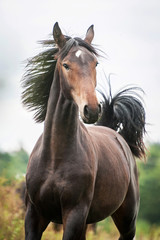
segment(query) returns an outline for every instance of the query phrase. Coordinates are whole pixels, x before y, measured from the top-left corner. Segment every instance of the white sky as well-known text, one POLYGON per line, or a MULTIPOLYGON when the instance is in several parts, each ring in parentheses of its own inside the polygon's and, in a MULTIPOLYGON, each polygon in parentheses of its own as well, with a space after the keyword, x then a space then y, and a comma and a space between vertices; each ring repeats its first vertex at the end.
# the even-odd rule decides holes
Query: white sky
POLYGON ((53 0, 30 0, 26 1, 18 0, 1 0, 0 3, 0 101, 0 150, 14 150, 22 145, 30 152, 39 136, 43 130, 43 124, 36 124, 32 118, 33 114, 24 110, 21 104, 20 95, 22 90, 20 86, 20 80, 24 71, 23 61, 28 58, 39 52, 39 47, 36 42, 39 40, 46 39, 51 32, 55 22, 58 21, 61 28, 65 34, 70 35, 83 37, 88 27, 94 23, 95 33, 94 43, 109 56, 107 60, 99 59, 101 72, 105 71, 106 75, 110 73, 114 73, 111 79, 112 88, 114 92, 127 84, 135 84, 143 88, 146 94, 144 98, 146 107, 147 122, 152 124, 147 126, 148 134, 145 140, 151 142, 160 141, 160 129, 159 125, 160 113, 160 34, 160 0, 85 0, 77 1, 69 0, 65 1, 53 0))

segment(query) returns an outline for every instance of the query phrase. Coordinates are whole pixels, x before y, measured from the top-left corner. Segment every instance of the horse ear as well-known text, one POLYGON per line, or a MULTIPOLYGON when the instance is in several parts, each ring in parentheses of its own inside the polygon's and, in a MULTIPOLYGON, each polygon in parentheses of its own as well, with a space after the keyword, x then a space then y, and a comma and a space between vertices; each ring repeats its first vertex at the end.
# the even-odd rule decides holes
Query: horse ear
POLYGON ((61 50, 62 47, 63 49, 64 44, 65 46, 66 40, 64 36, 61 31, 60 26, 59 28, 58 22, 56 22, 53 28, 53 37, 55 41, 55 42, 61 50))
POLYGON ((90 44, 91 44, 92 41, 94 37, 94 25, 92 25, 88 28, 85 39, 83 40, 86 42, 90 44))

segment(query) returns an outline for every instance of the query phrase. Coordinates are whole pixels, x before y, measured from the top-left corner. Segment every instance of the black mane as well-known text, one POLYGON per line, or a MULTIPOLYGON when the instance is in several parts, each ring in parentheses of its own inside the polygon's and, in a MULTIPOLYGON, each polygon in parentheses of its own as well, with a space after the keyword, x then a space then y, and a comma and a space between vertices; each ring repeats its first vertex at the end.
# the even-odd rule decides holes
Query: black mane
POLYGON ((118 132, 122 135, 130 147, 131 150, 134 155, 139 158, 145 157, 145 146, 143 140, 143 136, 145 132, 145 111, 142 103, 142 99, 140 95, 137 91, 144 93, 142 89, 138 87, 130 87, 124 88, 120 91, 114 96, 112 97, 110 82, 109 83, 109 96, 105 95, 104 91, 99 91, 103 97, 104 101, 103 102, 103 112, 101 117, 97 123, 97 125, 104 126, 111 128, 118 132))
POLYGON ((30 59, 28 61, 26 65, 26 71, 22 79, 22 87, 24 90, 22 93, 22 102, 27 109, 35 112, 34 114, 34 118, 36 122, 43 122, 45 119, 47 109, 47 105, 51 86, 57 61, 55 57, 60 57, 62 61, 62 59, 69 53, 70 49, 74 46, 81 46, 87 49, 92 53, 98 56, 97 52, 94 47, 89 44, 83 40, 79 38, 72 38, 65 35, 66 42, 65 46, 59 51, 55 44, 54 40, 46 40, 39 42, 46 48, 44 51, 30 59))

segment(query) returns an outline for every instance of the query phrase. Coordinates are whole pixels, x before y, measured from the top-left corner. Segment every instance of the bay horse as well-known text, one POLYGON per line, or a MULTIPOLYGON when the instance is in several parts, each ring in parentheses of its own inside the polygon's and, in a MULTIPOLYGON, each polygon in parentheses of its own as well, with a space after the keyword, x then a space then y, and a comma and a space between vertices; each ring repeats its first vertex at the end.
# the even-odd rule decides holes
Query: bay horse
POLYGON ((145 149, 143 141, 143 134, 145 130, 145 113, 142 102, 134 88, 130 88, 120 91, 117 95, 108 97, 103 93, 104 101, 101 107, 96 94, 96 71, 98 52, 91 44, 94 36, 93 25, 88 29, 84 40, 63 35, 58 23, 55 23, 53 30, 54 40, 43 41, 46 50, 29 60, 26 72, 23 78, 23 86, 22 101, 30 110, 36 110, 35 118, 38 123, 44 121, 44 130, 37 142, 31 154, 27 168, 26 181, 26 197, 25 240, 39 240, 50 221, 63 225, 63 240, 85 240, 87 224, 94 223, 111 216, 120 233, 119 240, 130 240, 134 238, 136 229, 136 221, 139 205, 139 196, 138 177, 135 157, 142 158, 145 154, 145 149), (84 125, 84 123, 91 124, 93 125, 84 125))

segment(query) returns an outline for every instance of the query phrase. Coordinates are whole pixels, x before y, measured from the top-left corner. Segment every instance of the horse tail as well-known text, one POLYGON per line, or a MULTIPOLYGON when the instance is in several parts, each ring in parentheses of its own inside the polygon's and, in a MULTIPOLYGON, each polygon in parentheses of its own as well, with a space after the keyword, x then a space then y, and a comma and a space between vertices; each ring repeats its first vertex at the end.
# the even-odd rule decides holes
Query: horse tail
POLYGON ((145 132, 145 111, 142 103, 142 99, 136 90, 144 92, 141 88, 135 87, 129 87, 119 91, 116 95, 112 97, 110 84, 109 83, 110 91, 109 97, 106 97, 104 93, 100 92, 104 99, 103 104, 102 102, 103 110, 102 115, 96 125, 105 126, 111 128, 118 132, 125 139, 129 146, 134 156, 140 158, 145 157, 145 146, 143 140, 143 136, 145 132))

